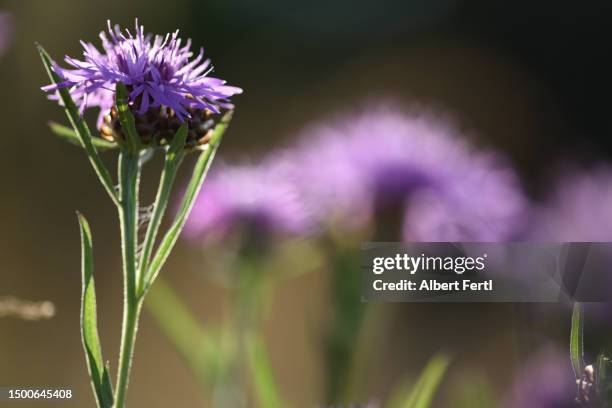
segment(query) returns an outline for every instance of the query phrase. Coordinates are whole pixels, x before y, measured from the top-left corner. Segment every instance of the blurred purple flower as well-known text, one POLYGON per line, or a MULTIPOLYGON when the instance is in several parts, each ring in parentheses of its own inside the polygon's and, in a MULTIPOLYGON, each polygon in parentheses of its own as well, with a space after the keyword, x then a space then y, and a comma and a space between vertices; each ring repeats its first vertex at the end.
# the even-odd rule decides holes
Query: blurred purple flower
POLYGON ((11 40, 13 32, 12 17, 10 13, 2 11, 0 11, 0 57, 8 50, 11 40))
POLYGON ((294 186, 281 176, 286 170, 286 162, 266 162, 258 166, 249 165, 235 166, 221 165, 215 167, 215 172, 209 177, 196 201, 184 231, 186 238, 217 241, 222 239, 237 228, 245 228, 256 233, 260 239, 264 239, 272 235, 293 236, 308 234, 311 226, 310 219, 294 186))
MULTIPOLYGON (((515 174, 499 155, 488 152, 478 152, 448 123, 432 116, 421 114, 407 115, 383 106, 370 109, 365 114, 348 116, 307 130, 298 149, 286 153, 286 160, 296 162, 294 178, 304 191, 305 203, 313 208, 321 221, 333 219, 348 227, 363 226, 391 207, 400 206, 404 213, 403 236, 404 240, 464 240, 495 241, 509 238, 522 218, 524 202, 515 174)), ((396 223, 401 221, 395 216, 396 223)))
POLYGON ((42 89, 51 92, 63 87, 69 88, 73 98, 80 106, 81 111, 89 107, 101 107, 99 125, 113 104, 115 85, 121 81, 128 87, 130 104, 142 115, 150 108, 164 106, 173 109, 181 121, 191 116, 190 109, 206 109, 218 114, 220 108, 233 108, 228 98, 243 91, 239 88, 226 85, 224 80, 207 76, 213 69, 209 59, 204 60, 204 52, 202 48, 196 58, 192 60, 191 39, 182 46, 182 41, 178 36, 178 31, 165 36, 144 34, 144 28, 136 21, 134 34, 126 30, 122 33, 118 25, 112 27, 108 21, 108 35, 104 32, 100 33, 104 53, 99 52, 93 44, 81 41, 84 51, 84 61, 65 56, 65 60, 73 69, 65 69, 55 64, 54 71, 65 80, 57 85, 48 85, 42 89))
POLYGON ((568 354, 552 347, 546 347, 529 359, 519 372, 517 377, 508 394, 503 407, 508 408, 523 408, 527 407, 548 408, 571 408, 576 407, 574 400, 576 393, 576 385, 568 354))
POLYGON ((534 211, 533 229, 531 235, 534 239, 558 242, 568 241, 607 242, 612 241, 612 168, 608 166, 601 166, 589 172, 578 172, 565 175, 547 202, 534 211))

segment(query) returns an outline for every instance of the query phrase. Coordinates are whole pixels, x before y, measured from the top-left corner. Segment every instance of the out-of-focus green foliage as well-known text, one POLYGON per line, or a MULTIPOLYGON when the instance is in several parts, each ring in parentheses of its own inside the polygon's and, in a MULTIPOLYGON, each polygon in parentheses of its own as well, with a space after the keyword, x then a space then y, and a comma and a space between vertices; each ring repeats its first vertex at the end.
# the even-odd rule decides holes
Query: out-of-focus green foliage
POLYGON ((249 362, 249 366, 252 380, 254 384, 256 392, 259 402, 259 406, 269 408, 280 408, 286 406, 282 401, 279 392, 268 358, 264 343, 256 334, 247 338, 247 343, 249 362))
POLYGON ((447 355, 443 353, 439 353, 430 360, 415 383, 411 386, 407 386, 408 382, 404 380, 393 393, 388 404, 388 408, 426 408, 430 407, 439 386, 451 362, 451 358, 447 355))

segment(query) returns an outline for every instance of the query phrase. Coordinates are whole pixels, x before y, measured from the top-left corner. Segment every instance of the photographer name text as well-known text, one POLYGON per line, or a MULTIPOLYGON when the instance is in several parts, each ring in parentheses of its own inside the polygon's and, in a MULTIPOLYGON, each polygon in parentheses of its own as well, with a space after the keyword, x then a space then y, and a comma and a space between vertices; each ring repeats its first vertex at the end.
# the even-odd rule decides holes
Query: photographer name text
POLYGON ((416 276, 414 280, 410 279, 388 280, 382 279, 384 273, 386 278, 388 272, 395 271, 407 273, 412 276, 419 272, 428 272, 447 273, 451 276, 459 276, 467 272, 479 273, 486 269, 487 253, 477 257, 463 256, 452 257, 428 256, 424 254, 417 256, 411 256, 407 254, 397 254, 391 257, 377 257, 372 259, 372 273, 381 277, 372 282, 373 289, 378 292, 383 291, 406 291, 415 292, 419 291, 436 292, 484 292, 493 291, 494 280, 453 279, 449 280, 428 279, 422 276, 416 276))

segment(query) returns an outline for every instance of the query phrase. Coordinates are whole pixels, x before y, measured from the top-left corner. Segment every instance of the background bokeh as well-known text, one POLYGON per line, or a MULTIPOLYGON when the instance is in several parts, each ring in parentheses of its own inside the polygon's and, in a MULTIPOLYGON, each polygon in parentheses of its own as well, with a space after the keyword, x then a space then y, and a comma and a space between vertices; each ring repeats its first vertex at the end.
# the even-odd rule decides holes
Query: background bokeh
MULTIPOLYGON (((498 147, 511 158, 532 198, 540 197, 569 159, 581 163, 610 159, 612 145, 609 97, 612 86, 610 51, 612 4, 603 0, 586 2, 421 0, 372 2, 364 0, 268 1, 137 0, 133 1, 3 0, 0 8, 12 14, 13 40, 0 62, 2 143, 0 165, 0 227, 0 293, 27 299, 49 299, 57 306, 54 319, 36 322, 0 318, 0 385, 70 387, 77 393, 73 406, 92 406, 79 334, 80 253, 75 209, 87 214, 93 230, 100 327, 106 357, 115 365, 119 337, 121 309, 119 234, 115 212, 79 149, 57 140, 46 127, 47 120, 65 121, 63 114, 39 89, 47 80, 33 45, 37 40, 58 60, 63 54, 80 55, 79 39, 94 41, 108 20, 129 27, 137 16, 150 32, 163 33, 179 28, 198 45, 203 45, 221 76, 246 91, 236 99, 237 112, 218 156, 223 160, 258 157, 272 147, 289 143, 295 133, 311 122, 362 105, 366 101, 391 98, 401 104, 434 107, 452 120, 479 145, 498 147)), ((470 372, 487 376, 500 393, 510 384, 523 357, 544 333, 565 336, 569 318, 563 310, 550 322, 530 313, 529 306, 479 304, 457 305, 381 305, 392 322, 390 332, 381 334, 383 347, 366 375, 367 385, 354 396, 358 399, 387 395, 392 384, 405 373, 417 373, 434 351, 446 348, 459 358, 438 403, 450 407, 447 394, 470 372)), ((265 331, 272 364, 283 392, 295 407, 312 407, 321 402, 323 378, 318 335, 327 320, 329 283, 324 270, 286 280, 276 289, 265 331)), ((193 378, 145 313, 137 346, 128 402, 141 407, 206 406, 193 378)), ((194 248, 180 243, 163 274, 204 322, 215 320, 224 307, 225 296, 219 289, 205 284, 194 248)), ((151 198, 155 187, 154 169, 146 170, 143 191, 151 198)))

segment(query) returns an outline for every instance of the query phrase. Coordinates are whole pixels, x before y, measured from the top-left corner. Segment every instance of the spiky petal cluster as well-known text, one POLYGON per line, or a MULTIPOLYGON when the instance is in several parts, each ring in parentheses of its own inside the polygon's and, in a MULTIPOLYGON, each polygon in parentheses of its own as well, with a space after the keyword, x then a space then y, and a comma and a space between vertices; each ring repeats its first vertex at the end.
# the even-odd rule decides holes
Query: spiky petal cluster
POLYGON ((100 37, 102 42, 103 52, 99 51, 93 44, 81 41, 84 51, 84 60, 78 60, 66 55, 65 62, 72 67, 68 70, 55 64, 54 69, 63 80, 60 84, 43 87, 43 90, 51 92, 63 87, 70 88, 71 95, 80 106, 81 111, 91 107, 101 107, 99 124, 114 104, 114 91, 117 83, 122 82, 129 88, 129 103, 137 113, 143 115, 151 108, 163 106, 172 109, 182 122, 191 116, 189 110, 209 110, 217 114, 223 108, 233 108, 228 98, 243 91, 239 88, 227 85, 225 80, 208 76, 212 70, 210 59, 204 59, 204 50, 200 49, 199 54, 194 58, 191 49, 191 40, 184 42, 178 37, 178 31, 165 36, 145 34, 144 28, 136 21, 134 34, 128 31, 122 32, 118 25, 112 26, 108 21, 108 33, 101 32, 100 37))

